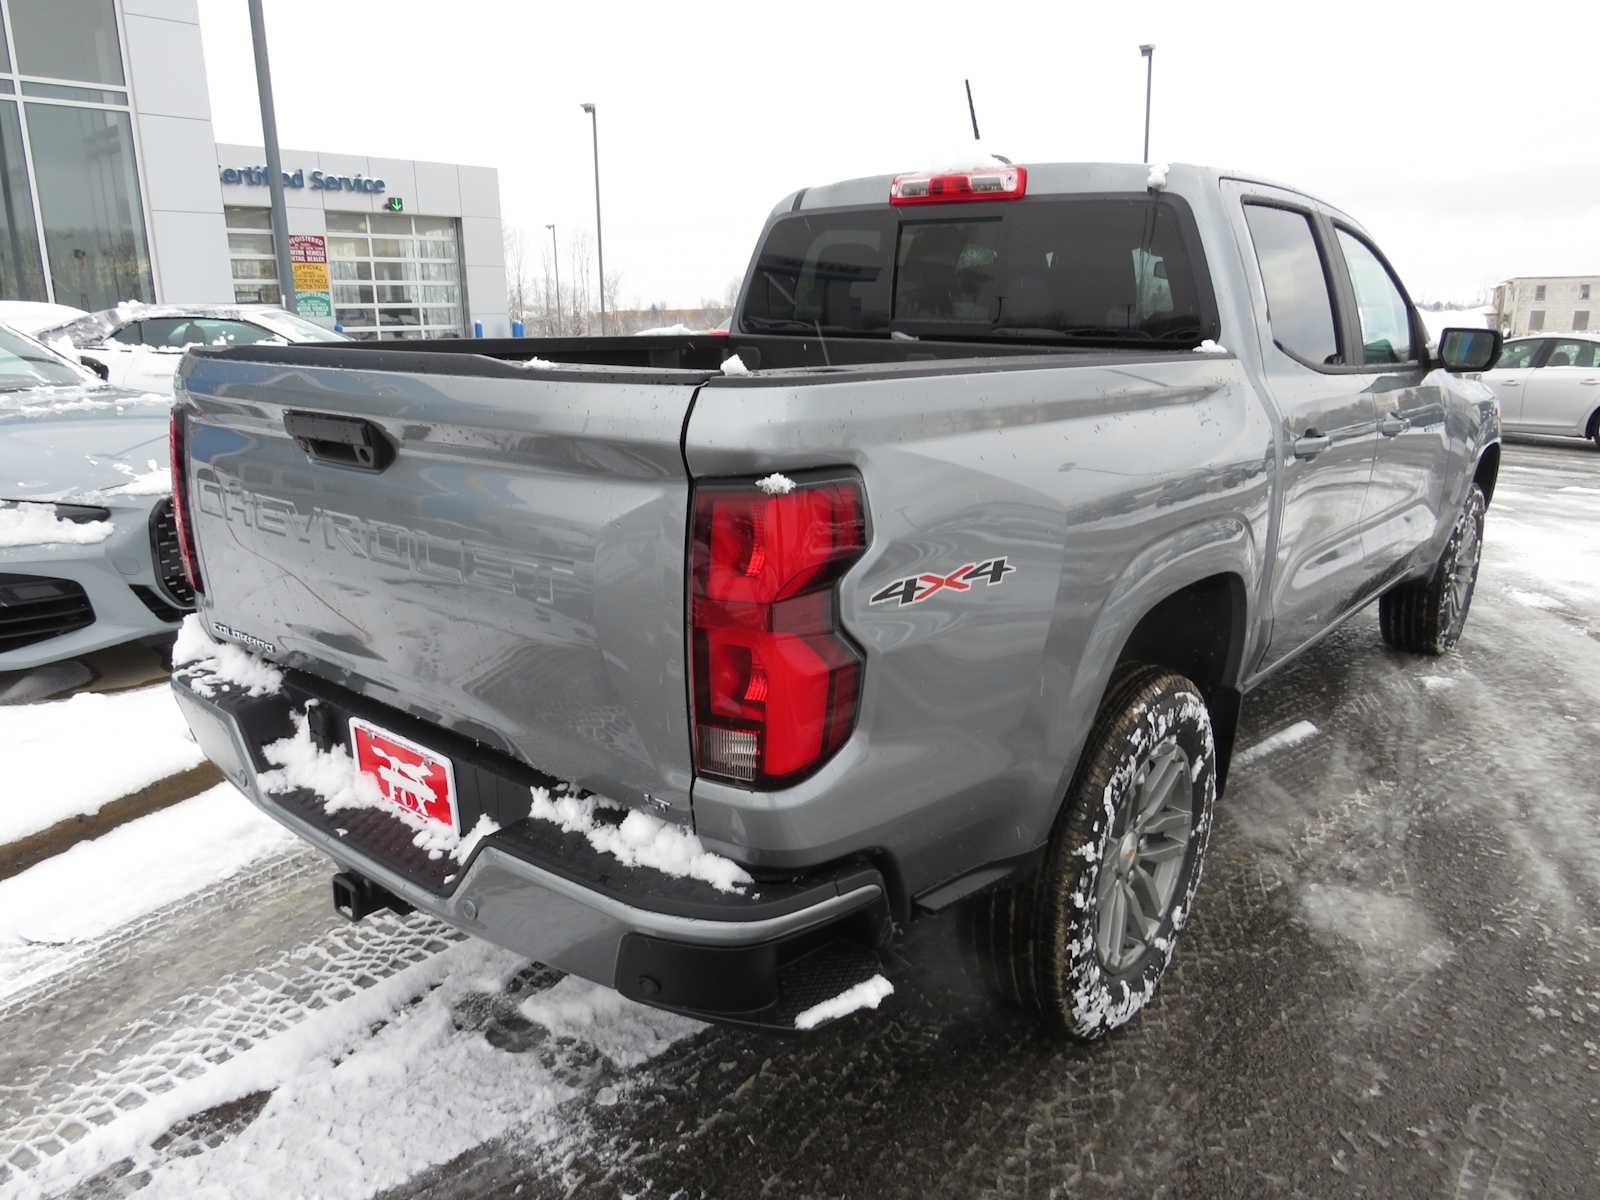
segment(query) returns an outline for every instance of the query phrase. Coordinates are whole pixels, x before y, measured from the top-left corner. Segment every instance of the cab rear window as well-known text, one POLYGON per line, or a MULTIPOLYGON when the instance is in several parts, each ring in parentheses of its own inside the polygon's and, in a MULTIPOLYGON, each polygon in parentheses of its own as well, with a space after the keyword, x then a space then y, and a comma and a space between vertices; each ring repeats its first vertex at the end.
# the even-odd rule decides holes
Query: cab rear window
POLYGON ((1182 346, 1215 336, 1215 311, 1189 212, 1176 198, 1163 194, 962 204, 961 210, 849 209, 789 215, 774 224, 760 252, 743 311, 743 327, 756 332, 812 331, 835 335, 985 338, 1096 343, 1161 342, 1182 346))

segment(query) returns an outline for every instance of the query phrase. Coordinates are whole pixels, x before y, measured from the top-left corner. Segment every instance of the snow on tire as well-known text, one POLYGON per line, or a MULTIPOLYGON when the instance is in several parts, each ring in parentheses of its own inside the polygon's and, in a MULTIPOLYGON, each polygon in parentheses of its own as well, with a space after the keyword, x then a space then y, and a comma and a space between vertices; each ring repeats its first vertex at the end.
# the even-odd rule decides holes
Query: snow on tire
POLYGON ((1118 677, 1109 689, 1039 869, 1029 880, 978 898, 971 909, 974 944, 989 978, 1005 997, 1036 1015, 1048 1026, 1079 1040, 1093 1040, 1129 1022, 1153 996, 1193 910, 1216 794, 1216 759, 1209 713, 1198 687, 1180 674, 1144 666, 1118 677))

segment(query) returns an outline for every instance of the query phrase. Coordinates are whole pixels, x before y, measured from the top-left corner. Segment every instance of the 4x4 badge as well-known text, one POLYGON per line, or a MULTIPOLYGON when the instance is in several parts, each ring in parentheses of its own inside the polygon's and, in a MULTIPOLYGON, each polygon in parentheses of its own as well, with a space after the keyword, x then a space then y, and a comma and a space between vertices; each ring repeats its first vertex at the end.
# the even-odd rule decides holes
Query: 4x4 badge
POLYGON ((901 606, 919 603, 943 591, 966 592, 980 579, 990 587, 1002 583, 1006 575, 1013 573, 1018 569, 1008 565, 1007 558, 1001 557, 978 563, 968 563, 946 574, 925 573, 896 580, 873 595, 869 603, 874 605, 895 601, 901 606))

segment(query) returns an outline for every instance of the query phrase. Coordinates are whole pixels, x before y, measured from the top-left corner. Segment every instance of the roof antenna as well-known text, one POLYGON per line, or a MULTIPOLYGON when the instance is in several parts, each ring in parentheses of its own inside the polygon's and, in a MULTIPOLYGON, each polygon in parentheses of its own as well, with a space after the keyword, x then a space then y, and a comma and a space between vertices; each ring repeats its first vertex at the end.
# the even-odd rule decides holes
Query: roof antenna
POLYGON ((975 112, 975 108, 969 79, 965 79, 964 82, 974 138, 975 142, 981 140, 975 112))

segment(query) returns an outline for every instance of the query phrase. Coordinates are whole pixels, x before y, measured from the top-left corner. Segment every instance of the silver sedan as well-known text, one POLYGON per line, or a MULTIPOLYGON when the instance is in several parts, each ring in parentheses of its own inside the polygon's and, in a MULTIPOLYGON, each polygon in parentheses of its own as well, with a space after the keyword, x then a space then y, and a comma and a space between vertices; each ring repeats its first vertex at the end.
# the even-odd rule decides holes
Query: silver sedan
POLYGON ((1505 432, 1590 438, 1600 448, 1600 335, 1579 334, 1528 336, 1507 341, 1503 353, 1495 368, 1483 374, 1483 380, 1493 388, 1500 402, 1505 432))

